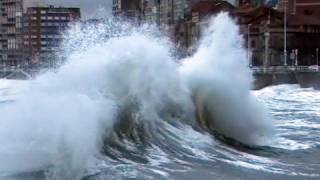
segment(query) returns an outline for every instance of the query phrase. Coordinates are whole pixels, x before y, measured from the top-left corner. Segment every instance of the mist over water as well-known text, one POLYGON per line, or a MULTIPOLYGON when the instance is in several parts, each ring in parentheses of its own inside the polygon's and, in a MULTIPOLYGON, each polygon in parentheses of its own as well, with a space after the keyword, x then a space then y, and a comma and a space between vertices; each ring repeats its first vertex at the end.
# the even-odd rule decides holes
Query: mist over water
MULTIPOLYGON (((68 59, 59 69, 47 72, 34 79, 23 82, 0 81, 0 177, 9 178, 13 177, 41 179, 70 180, 85 178, 90 179, 124 179, 128 178, 143 179, 210 179, 214 177, 225 179, 237 179, 244 171, 249 172, 247 178, 254 178, 257 173, 268 173, 283 177, 316 177, 317 162, 311 167, 297 171, 290 161, 274 157, 278 149, 288 150, 292 147, 290 143, 298 142, 287 137, 279 136, 272 118, 256 99, 259 95, 250 93, 252 77, 246 61, 246 52, 237 26, 227 14, 222 13, 211 20, 208 28, 204 33, 198 49, 191 57, 177 61, 172 54, 174 47, 167 38, 151 26, 133 27, 128 24, 110 21, 94 25, 79 25, 72 28, 67 32, 62 48, 66 51, 61 55, 68 59), (282 138, 282 143, 278 143, 278 138, 282 138)), ((296 150, 302 149, 297 145, 296 150)))

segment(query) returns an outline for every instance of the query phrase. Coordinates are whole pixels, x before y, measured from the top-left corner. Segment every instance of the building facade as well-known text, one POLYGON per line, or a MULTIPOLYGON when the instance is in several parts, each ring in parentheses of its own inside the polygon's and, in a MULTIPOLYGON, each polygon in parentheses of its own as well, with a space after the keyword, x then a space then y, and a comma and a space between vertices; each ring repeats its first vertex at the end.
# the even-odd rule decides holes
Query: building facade
POLYGON ((25 63, 22 57, 22 23, 23 7, 22 0, 0 0, 0 67, 17 66, 25 63))
POLYGON ((62 39, 62 33, 68 28, 70 23, 80 20, 80 8, 67 8, 59 7, 50 6, 46 7, 28 7, 24 16, 23 31, 23 35, 24 55, 27 60, 32 64, 36 64, 42 66, 51 66, 55 64, 54 59, 54 55, 59 49, 60 44, 62 39))
POLYGON ((156 0, 146 0, 145 3, 145 19, 147 23, 155 23, 163 25, 173 24, 174 10, 174 0, 160 0, 162 1, 156 0))
POLYGON ((246 40, 247 48, 253 53, 249 60, 253 66, 262 66, 266 67, 273 66, 306 66, 319 64, 317 58, 319 54, 320 40, 320 19, 304 14, 293 14, 289 13, 287 14, 286 35, 284 32, 284 13, 268 7, 256 7, 258 8, 240 9, 234 10, 233 15, 236 17, 240 27, 241 32, 246 40), (285 49, 287 53, 285 57, 285 49))
POLYGON ((153 23, 159 23, 159 21, 161 25, 169 25, 178 23, 186 20, 190 20, 191 18, 191 12, 192 6, 196 3, 200 1, 201 0, 144 0, 145 4, 146 4, 145 9, 145 18, 146 22, 153 23))
POLYGON ((143 12, 144 1, 142 0, 113 0, 112 3, 112 12, 114 16, 118 17, 122 17, 126 19, 126 20, 130 20, 136 22, 140 22, 141 18, 142 18, 143 12))

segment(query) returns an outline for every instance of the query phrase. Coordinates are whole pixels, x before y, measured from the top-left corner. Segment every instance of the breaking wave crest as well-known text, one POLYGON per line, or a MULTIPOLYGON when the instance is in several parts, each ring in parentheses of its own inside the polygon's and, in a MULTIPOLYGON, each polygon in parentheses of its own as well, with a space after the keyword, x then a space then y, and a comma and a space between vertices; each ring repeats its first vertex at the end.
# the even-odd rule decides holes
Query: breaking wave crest
POLYGON ((252 77, 246 61, 246 53, 243 47, 243 41, 234 22, 224 13, 211 20, 200 42, 197 52, 187 59, 176 61, 172 54, 173 45, 159 33, 155 33, 152 27, 146 26, 136 28, 111 21, 93 26, 76 26, 69 31, 64 44, 67 60, 59 69, 45 73, 25 84, 22 92, 14 96, 14 102, 1 104, 0 109, 1 117, 0 124, 0 174, 9 175, 42 170, 47 179, 79 179, 85 176, 94 164, 94 160, 102 156, 107 157, 112 162, 151 164, 156 159, 162 158, 152 156, 151 149, 171 156, 179 162, 186 158, 214 157, 210 154, 200 155, 201 148, 194 144, 204 142, 207 148, 215 148, 211 141, 222 140, 226 143, 235 142, 251 147, 267 146, 271 142, 273 130, 272 122, 250 93, 252 77))

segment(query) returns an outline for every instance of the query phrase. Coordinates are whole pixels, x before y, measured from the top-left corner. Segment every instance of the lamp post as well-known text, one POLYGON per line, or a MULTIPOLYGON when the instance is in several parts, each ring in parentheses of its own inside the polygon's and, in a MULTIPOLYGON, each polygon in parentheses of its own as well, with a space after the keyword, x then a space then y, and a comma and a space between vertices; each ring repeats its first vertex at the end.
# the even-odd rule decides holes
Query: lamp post
POLYGON ((249 66, 252 67, 252 63, 250 53, 251 49, 250 38, 250 28, 252 24, 248 24, 247 29, 247 59, 249 63, 249 66))
POLYGON ((287 8, 285 0, 284 2, 283 0, 284 4, 284 66, 287 66, 287 8))

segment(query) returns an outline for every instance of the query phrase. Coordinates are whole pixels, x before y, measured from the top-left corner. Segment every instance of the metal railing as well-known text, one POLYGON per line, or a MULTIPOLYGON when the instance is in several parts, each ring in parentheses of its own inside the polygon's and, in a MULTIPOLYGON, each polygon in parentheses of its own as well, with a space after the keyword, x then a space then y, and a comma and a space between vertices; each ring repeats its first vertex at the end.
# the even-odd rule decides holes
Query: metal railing
POLYGON ((312 66, 272 66, 268 67, 256 66, 251 67, 252 71, 255 73, 279 73, 296 72, 320 72, 320 66, 314 65, 312 66))

